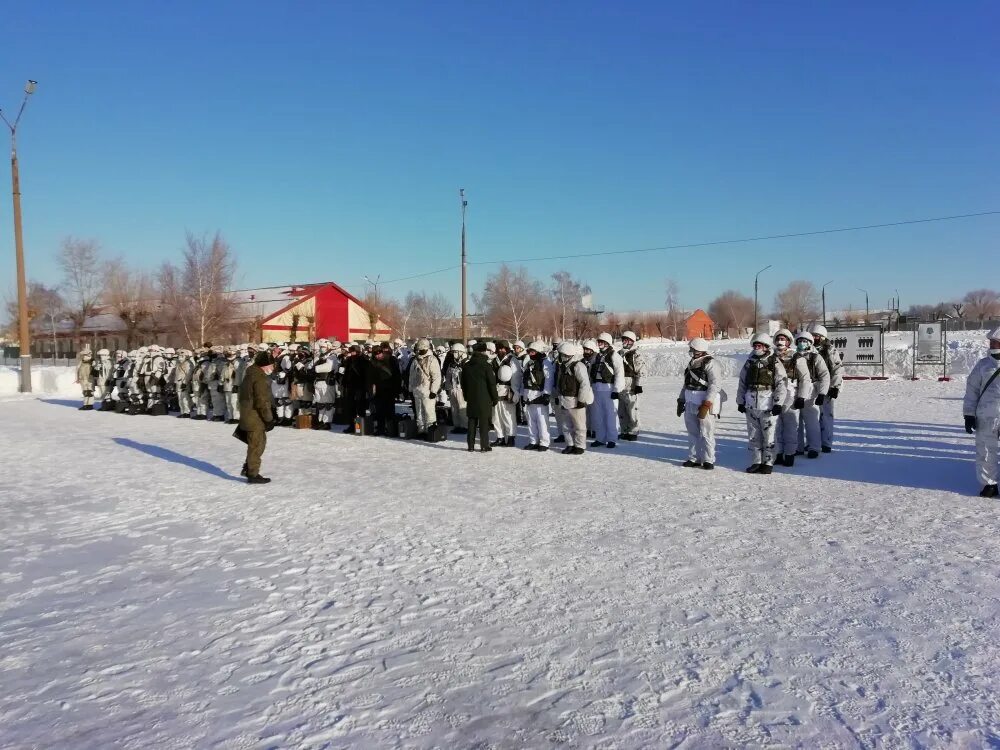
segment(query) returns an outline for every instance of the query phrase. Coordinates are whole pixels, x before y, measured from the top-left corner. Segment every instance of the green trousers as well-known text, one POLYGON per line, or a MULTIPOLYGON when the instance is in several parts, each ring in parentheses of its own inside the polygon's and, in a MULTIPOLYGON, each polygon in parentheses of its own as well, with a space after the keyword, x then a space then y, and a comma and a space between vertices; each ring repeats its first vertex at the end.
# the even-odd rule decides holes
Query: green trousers
POLYGON ((260 473, 261 461, 266 445, 266 432, 262 430, 261 431, 247 431, 247 456, 246 460, 247 468, 247 474, 254 477, 260 473))

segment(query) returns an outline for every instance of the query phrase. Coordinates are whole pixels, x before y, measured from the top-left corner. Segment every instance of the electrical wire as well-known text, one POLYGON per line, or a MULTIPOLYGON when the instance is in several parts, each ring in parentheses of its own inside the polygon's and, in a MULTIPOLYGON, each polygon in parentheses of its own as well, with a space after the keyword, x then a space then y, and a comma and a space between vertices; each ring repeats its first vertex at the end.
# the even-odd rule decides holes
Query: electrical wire
MULTIPOLYGON (((555 260, 563 260, 633 254, 719 246, 833 234, 965 219, 978 217, 999 215, 1000 209, 981 212, 863 225, 731 239, 679 244, 624 250, 612 250, 573 254, 473 261, 468 262, 469 266, 493 265, 505 263, 524 263, 555 260)), ((461 265, 453 265, 441 269, 379 282, 379 285, 388 284, 421 278, 460 269, 461 265)))

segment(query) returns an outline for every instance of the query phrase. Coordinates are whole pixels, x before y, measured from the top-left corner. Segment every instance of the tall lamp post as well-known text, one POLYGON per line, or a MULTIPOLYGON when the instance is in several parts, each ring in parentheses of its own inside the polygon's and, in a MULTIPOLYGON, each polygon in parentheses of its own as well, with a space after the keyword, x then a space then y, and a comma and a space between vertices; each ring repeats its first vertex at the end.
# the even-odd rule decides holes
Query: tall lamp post
POLYGON ((755 276, 754 287, 754 333, 758 330, 759 319, 758 310, 758 283, 759 275, 772 267, 772 265, 768 265, 757 272, 755 276))
POLYGON ((20 392, 31 393, 31 364, 26 276, 24 259, 18 160, 16 148, 16 131, 28 99, 35 91, 38 82, 28 79, 24 91, 24 97, 17 115, 12 123, 0 112, 0 116, 11 131, 11 150, 13 213, 14 222, 19 323, 18 332, 20 351, 20 392))
POLYGON ((866 302, 866 306, 865 325, 869 324, 869 298, 868 291, 859 287, 858 290, 863 292, 865 294, 866 302))
POLYGON ((469 339, 468 332, 467 303, 467 264, 466 241, 466 211, 468 203, 465 197, 465 193, 464 188, 460 189, 461 213, 462 218, 461 233, 461 323, 462 343, 467 344, 469 339))
POLYGON ((825 290, 826 286, 833 282, 832 280, 827 282, 822 285, 821 293, 822 305, 822 315, 823 325, 826 326, 826 311, 825 290))

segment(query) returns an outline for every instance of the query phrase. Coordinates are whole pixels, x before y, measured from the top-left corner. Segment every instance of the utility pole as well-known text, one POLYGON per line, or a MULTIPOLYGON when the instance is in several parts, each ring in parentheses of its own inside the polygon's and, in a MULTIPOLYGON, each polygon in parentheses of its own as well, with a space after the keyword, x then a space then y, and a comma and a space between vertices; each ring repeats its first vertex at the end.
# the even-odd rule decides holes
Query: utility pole
POLYGON ((758 329, 759 320, 758 309, 758 283, 759 275, 773 266, 769 265, 757 272, 755 276, 754 287, 754 321, 753 332, 756 333, 758 329))
POLYGON ((466 240, 466 211, 468 203, 465 197, 465 193, 464 188, 460 189, 461 213, 462 220, 461 231, 461 331, 462 343, 467 345, 469 340, 468 329, 467 304, 467 263, 466 240))
POLYGON ((24 393, 32 392, 31 379, 31 367, 30 338, 25 263, 24 259, 18 160, 16 148, 16 130, 26 105, 29 96, 34 93, 38 82, 29 79, 24 90, 24 98, 17 116, 12 123, 5 118, 0 110, 0 117, 11 130, 11 152, 12 186, 18 301, 18 316, 19 320, 18 333, 20 352, 20 391, 24 393))
POLYGON ((822 303, 822 320, 824 327, 826 324, 826 309, 825 290, 826 286, 834 282, 831 280, 822 285, 821 293, 822 303))
POLYGON ((858 290, 864 292, 866 300, 866 307, 865 324, 868 325, 869 323, 869 298, 868 291, 859 287, 858 290))

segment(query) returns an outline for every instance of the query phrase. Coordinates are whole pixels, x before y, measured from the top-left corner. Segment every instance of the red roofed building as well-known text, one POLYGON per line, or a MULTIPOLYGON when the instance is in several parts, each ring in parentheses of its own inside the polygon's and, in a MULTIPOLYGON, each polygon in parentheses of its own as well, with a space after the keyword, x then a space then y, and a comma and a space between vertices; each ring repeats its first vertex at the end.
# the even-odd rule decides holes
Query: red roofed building
POLYGON ((333 282, 235 291, 233 297, 238 306, 237 319, 256 321, 262 342, 313 341, 322 338, 335 339, 341 341, 372 339, 385 341, 389 339, 392 332, 390 326, 381 319, 377 319, 372 332, 372 321, 366 308, 361 301, 333 282))
POLYGON ((711 340, 714 338, 714 322, 704 310, 700 309, 696 309, 685 321, 685 338, 688 340, 699 337, 711 340))

